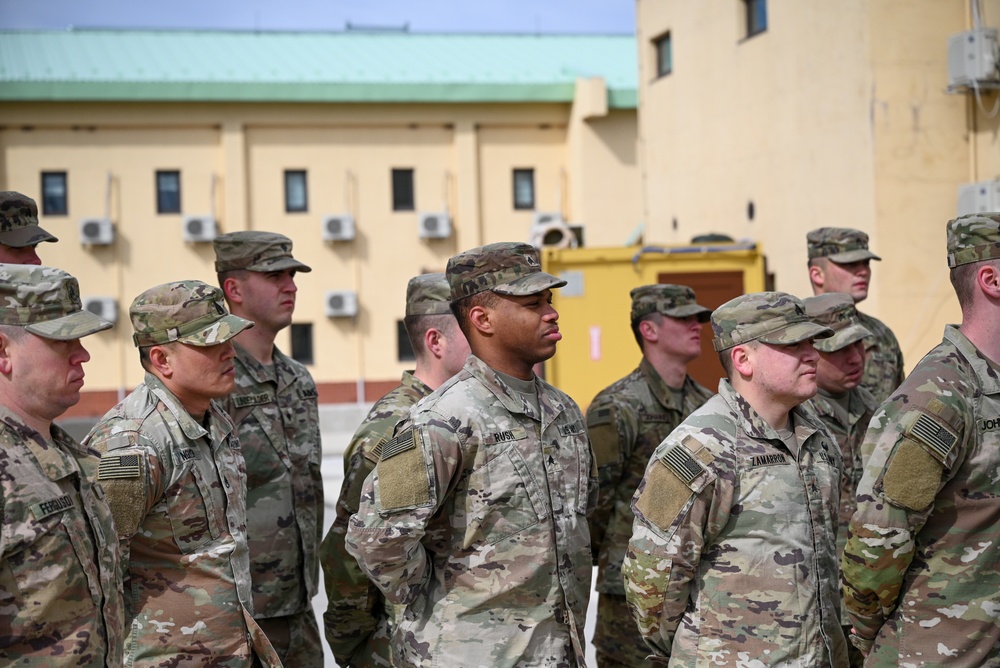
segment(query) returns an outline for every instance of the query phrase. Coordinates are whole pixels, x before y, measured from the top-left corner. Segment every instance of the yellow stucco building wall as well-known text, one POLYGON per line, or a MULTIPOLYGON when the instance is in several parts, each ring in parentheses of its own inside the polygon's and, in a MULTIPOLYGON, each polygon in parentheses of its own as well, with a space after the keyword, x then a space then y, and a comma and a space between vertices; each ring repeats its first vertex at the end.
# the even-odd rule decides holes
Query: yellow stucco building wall
MULTIPOLYGON (((88 365, 85 397, 76 414, 100 413, 142 378, 127 319, 127 306, 139 292, 158 283, 191 277, 215 283, 213 245, 182 240, 182 222, 187 215, 215 215, 220 233, 246 229, 273 230, 293 238, 295 255, 315 270, 299 276, 295 323, 313 323, 314 373, 324 402, 374 400, 395 383, 408 364, 397 359, 397 321, 403 318, 406 280, 418 273, 443 270, 449 257, 462 249, 499 240, 528 241, 535 211, 561 212, 571 223, 583 225, 588 245, 620 244, 641 219, 635 109, 609 109, 591 100, 595 88, 604 93, 601 80, 580 79, 573 104, 539 103, 514 104, 74 103, 10 102, 0 105, 0 188, 24 192, 40 201, 40 173, 54 170, 68 173, 68 216, 41 216, 41 224, 61 240, 38 248, 43 262, 64 268, 79 278, 83 296, 115 296, 122 314, 116 327, 86 340, 94 361, 88 365), (178 170, 181 175, 181 215, 156 213, 155 171, 178 170), (111 246, 84 246, 79 239, 79 220, 106 216, 114 222, 117 240, 111 246), (415 211, 393 211, 390 173, 392 168, 413 168, 415 211), (514 210, 511 171, 516 168, 534 169, 536 210, 514 210), (284 171, 307 171, 308 211, 285 212, 284 171), (320 226, 326 214, 353 214, 357 231, 353 241, 323 242, 320 226), (356 290, 360 311, 354 318, 329 318, 324 314, 327 290, 356 290), (421 239, 418 234, 419 212, 449 212, 454 230, 448 239, 421 239)), ((288 332, 277 343, 288 351, 288 332)))
MULTIPOLYGON (((768 0, 766 31, 747 37, 746 3, 741 0, 695 3, 684 0, 637 0, 637 38, 639 53, 639 143, 648 238, 681 244, 700 232, 719 232, 763 242, 777 289, 803 296, 811 294, 806 269, 805 232, 820 226, 854 227, 866 231, 883 262, 874 262, 870 296, 859 308, 887 322, 901 343, 908 368, 940 340, 944 324, 960 320, 945 261, 945 223, 956 215, 959 185, 1000 177, 997 118, 988 118, 971 94, 948 94, 948 37, 973 27, 969 3, 962 0, 848 0, 832 3, 768 0), (656 42, 669 33, 673 69, 662 77, 657 75, 656 42)), ((1000 1, 983 1, 986 26, 1000 26, 1000 1)), ((996 103, 996 92, 983 93, 985 112, 996 103)))

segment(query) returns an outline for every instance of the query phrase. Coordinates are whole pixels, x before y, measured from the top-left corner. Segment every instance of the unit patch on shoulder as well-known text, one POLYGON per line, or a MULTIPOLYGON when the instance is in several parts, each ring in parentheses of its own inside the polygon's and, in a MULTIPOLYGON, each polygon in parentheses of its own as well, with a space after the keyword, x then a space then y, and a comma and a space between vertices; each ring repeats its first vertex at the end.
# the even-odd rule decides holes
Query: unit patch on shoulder
POLYGON ((98 480, 107 480, 129 478, 138 478, 140 474, 139 454, 124 454, 122 455, 106 455, 101 458, 98 471, 98 480))
POLYGON ((681 444, 676 444, 663 453, 659 458, 662 463, 676 475, 687 484, 691 484, 697 476, 701 474, 704 470, 700 464, 696 461, 689 450, 681 444))
POLYGON ((413 449, 416 445, 413 436, 412 428, 389 441, 382 444, 380 456, 380 461, 385 461, 408 450, 413 449))
POLYGON ((909 435, 914 439, 926 445, 937 459, 943 463, 947 460, 957 442, 957 436, 944 426, 926 414, 920 414, 909 430, 909 435))
POLYGON ((269 393, 263 393, 240 395, 234 396, 233 399, 235 406, 240 408, 270 403, 271 399, 269 393))

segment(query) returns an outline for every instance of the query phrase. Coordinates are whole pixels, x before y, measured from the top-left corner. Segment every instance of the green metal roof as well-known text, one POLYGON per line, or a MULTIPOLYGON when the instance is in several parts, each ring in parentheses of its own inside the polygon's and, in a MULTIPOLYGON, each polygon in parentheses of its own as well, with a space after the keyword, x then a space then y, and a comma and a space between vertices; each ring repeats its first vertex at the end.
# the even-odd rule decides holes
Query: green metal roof
POLYGON ((637 67, 635 37, 630 35, 566 35, 440 34, 362 32, 319 33, 134 30, 73 30, 65 31, 0 31, 0 101, 178 101, 343 102, 571 102, 577 77, 604 77, 608 90, 610 108, 636 108, 637 67))

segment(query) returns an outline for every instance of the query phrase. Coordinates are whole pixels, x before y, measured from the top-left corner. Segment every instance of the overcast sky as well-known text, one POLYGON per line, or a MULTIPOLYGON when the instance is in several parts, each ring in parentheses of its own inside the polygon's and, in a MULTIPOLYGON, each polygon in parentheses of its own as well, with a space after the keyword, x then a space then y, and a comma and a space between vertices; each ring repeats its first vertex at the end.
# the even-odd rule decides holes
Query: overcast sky
POLYGON ((342 31, 347 26, 398 28, 407 25, 412 32, 598 33, 605 34, 634 33, 634 0, 0 0, 0 28, 29 29, 100 28, 138 28, 342 31))

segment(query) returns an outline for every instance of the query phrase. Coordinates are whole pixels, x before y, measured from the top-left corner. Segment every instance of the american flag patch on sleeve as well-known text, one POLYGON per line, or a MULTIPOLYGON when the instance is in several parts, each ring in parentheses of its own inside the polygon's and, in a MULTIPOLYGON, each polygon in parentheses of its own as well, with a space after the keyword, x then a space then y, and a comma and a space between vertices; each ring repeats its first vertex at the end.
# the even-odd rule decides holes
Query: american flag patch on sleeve
POLYGON ((126 454, 124 455, 107 455, 103 456, 100 462, 98 473, 98 480, 104 480, 128 478, 136 478, 140 476, 140 470, 139 455, 135 454, 126 454))

